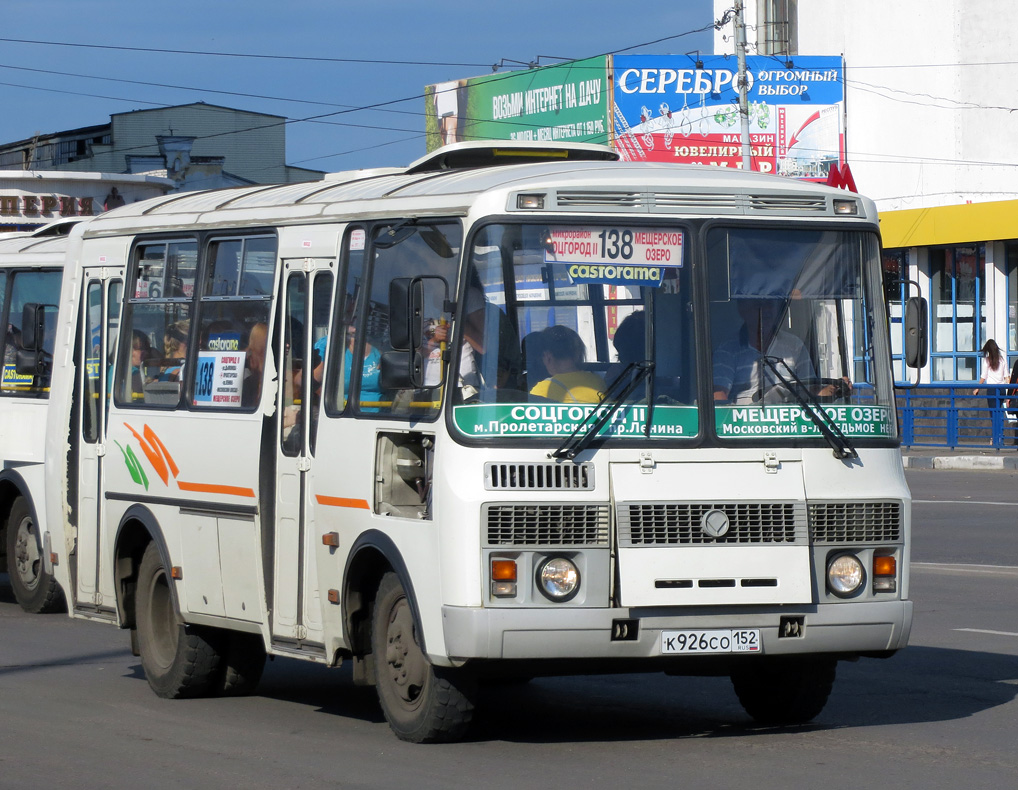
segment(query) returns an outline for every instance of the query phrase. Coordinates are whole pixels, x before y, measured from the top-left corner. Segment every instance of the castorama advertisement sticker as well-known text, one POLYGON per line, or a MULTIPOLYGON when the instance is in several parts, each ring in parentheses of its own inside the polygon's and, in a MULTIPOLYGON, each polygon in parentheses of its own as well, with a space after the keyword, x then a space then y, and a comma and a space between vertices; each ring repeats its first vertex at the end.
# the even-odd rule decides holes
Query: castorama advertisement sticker
MULTIPOLYGON (((697 61, 692 56, 620 55, 613 57, 614 74, 612 120, 614 146, 625 160, 703 164, 742 168, 741 126, 738 108, 738 70, 736 57, 713 56, 697 61)), ((844 164, 844 65, 842 57, 795 57, 790 60, 767 56, 747 56, 747 72, 752 170, 800 178, 825 179, 832 164, 844 164)))

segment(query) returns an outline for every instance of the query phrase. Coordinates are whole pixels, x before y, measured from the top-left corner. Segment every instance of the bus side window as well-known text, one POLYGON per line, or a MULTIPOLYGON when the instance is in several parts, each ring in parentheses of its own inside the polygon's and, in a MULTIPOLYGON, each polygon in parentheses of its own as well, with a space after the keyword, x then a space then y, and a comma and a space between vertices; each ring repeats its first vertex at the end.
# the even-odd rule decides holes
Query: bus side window
POLYGON ((26 304, 34 303, 46 306, 46 325, 43 330, 42 349, 52 354, 55 330, 56 306, 59 300, 61 273, 54 271, 19 271, 10 276, 10 296, 6 326, 3 373, 0 386, 4 392, 31 396, 46 395, 49 389, 49 375, 38 376, 19 374, 16 369, 16 356, 21 344, 21 324, 23 310, 26 304))
MULTIPOLYGON (((380 360, 393 350, 388 325, 390 284, 394 279, 406 277, 408 272, 428 279, 432 287, 425 287, 422 313, 430 325, 449 323, 450 316, 446 312, 443 297, 453 292, 462 242, 462 229, 456 222, 436 222, 432 224, 400 224, 376 227, 368 298, 362 343, 370 343, 372 350, 377 352, 380 360), (445 282, 445 288, 433 287, 439 279, 445 282)), ((388 391, 381 389, 370 393, 362 384, 361 412, 370 410, 402 417, 430 417, 436 415, 440 406, 442 387, 388 391), (369 394, 378 397, 378 401, 368 401, 369 394)), ((425 337, 424 344, 418 351, 426 358, 431 350, 425 337)), ((359 343, 354 358, 367 347, 359 343)), ((363 364, 369 364, 366 356, 363 364)))
POLYGON ((169 345, 173 336, 185 334, 190 325, 198 246, 192 239, 139 244, 135 249, 131 270, 131 290, 128 295, 117 358, 114 399, 118 406, 138 406, 177 407, 180 401, 180 374, 183 364, 179 356, 179 345, 169 345), (172 368, 177 368, 176 376, 172 376, 172 368))
POLYGON ((344 412, 349 400, 354 374, 359 372, 354 369, 350 347, 355 343, 359 314, 359 305, 364 283, 365 249, 366 234, 364 228, 356 226, 349 229, 344 240, 341 270, 343 277, 337 285, 335 302, 332 313, 332 324, 326 349, 329 373, 325 383, 325 412, 330 416, 336 416, 344 412))
POLYGON ((273 276, 276 264, 277 242, 275 236, 250 236, 213 239, 208 243, 202 290, 199 302, 198 340, 195 350, 193 382, 189 396, 191 407, 239 410, 254 410, 260 401, 264 376, 271 295, 265 288, 265 282, 273 276))

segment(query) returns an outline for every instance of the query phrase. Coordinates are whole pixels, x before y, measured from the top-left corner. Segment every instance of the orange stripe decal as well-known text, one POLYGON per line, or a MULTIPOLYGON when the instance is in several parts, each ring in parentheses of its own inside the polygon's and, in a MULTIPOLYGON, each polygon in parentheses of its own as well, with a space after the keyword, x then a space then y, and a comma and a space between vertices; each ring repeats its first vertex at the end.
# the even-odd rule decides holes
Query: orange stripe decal
MULTIPOLYGON (((132 434, 136 437, 143 452, 164 484, 168 486, 168 471, 167 466, 160 454, 158 448, 151 445, 131 426, 125 422, 124 424, 132 434)), ((150 430, 145 426, 146 436, 150 430)))
POLYGON ((250 488, 214 484, 192 483, 177 480, 177 484, 180 490, 199 493, 231 495, 232 496, 240 496, 252 498, 256 496, 254 490, 250 488))
POLYGON ((172 457, 162 442, 152 429, 146 424, 144 427, 144 436, 148 439, 157 447, 166 461, 174 478, 178 477, 179 470, 172 457))
POLYGON ((366 500, 349 498, 327 496, 323 495, 316 495, 316 499, 319 504, 327 506, 353 508, 370 510, 370 505, 366 500))

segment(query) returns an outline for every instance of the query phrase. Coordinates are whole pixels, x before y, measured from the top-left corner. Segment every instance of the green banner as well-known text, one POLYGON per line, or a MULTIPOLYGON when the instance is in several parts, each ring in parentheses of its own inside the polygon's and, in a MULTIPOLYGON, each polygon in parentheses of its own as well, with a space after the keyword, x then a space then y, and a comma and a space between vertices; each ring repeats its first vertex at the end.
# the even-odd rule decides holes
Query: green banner
MULTIPOLYGON (((592 404, 523 403, 464 404, 454 408, 454 420, 460 431, 469 437, 520 436, 560 438, 568 437, 591 412, 605 413, 609 407, 592 404)), ((663 406, 654 407, 650 437, 668 438, 696 436, 698 429, 698 415, 696 407, 663 406)), ((601 431, 599 435, 623 438, 644 436, 648 409, 645 405, 621 407, 601 431)))
MULTIPOLYGON (((803 408, 795 406, 750 407, 734 406, 715 406, 715 423, 718 436, 722 438, 733 437, 759 438, 764 437, 818 437, 822 435, 820 429, 803 408)), ((845 405, 823 405, 823 410, 837 425, 847 437, 885 437, 893 435, 891 410, 884 406, 845 405)))
POLYGON ((429 85, 425 88, 427 147, 429 152, 449 143, 483 139, 539 141, 560 141, 608 144, 607 112, 609 88, 606 56, 563 64, 429 85))

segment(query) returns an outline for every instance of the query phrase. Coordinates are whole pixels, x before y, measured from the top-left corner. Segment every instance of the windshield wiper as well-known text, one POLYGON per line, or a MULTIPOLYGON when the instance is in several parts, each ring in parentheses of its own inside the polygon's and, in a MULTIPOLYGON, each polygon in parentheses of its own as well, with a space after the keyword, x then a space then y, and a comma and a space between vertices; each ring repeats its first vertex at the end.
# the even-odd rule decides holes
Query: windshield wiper
POLYGON ((651 374, 655 366, 653 361, 643 361, 628 364, 616 378, 606 387, 603 398, 594 409, 590 411, 558 448, 549 455, 553 458, 565 458, 572 460, 595 439, 603 428, 623 405, 643 380, 651 374), (598 415, 598 410, 610 401, 608 408, 598 415), (635 368, 635 373, 627 383, 626 379, 635 368))
POLYGON ((783 358, 765 355, 761 358, 782 384, 793 396, 798 404, 808 415, 832 448, 837 459, 858 458, 858 454, 838 425, 827 413, 813 394, 783 358), (778 363, 784 368, 788 375, 787 380, 778 369, 778 363))

